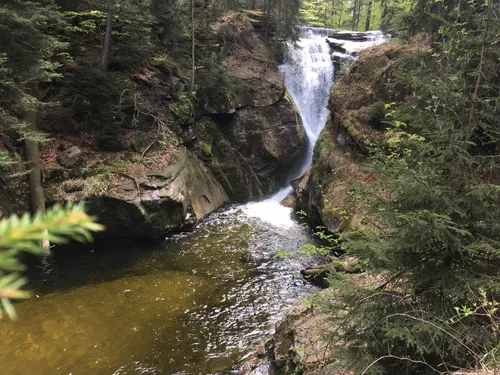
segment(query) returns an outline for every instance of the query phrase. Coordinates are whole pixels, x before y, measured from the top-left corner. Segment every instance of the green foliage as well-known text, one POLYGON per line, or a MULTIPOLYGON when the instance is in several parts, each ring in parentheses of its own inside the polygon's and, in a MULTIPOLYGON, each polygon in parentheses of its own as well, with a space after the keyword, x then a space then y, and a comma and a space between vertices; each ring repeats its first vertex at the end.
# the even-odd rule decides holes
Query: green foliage
POLYGON ((386 108, 385 104, 381 101, 377 101, 370 106, 368 114, 369 117, 370 125, 376 128, 380 128, 381 122, 384 118, 386 114, 386 108))
POLYGON ((203 155, 207 157, 211 157, 212 155, 212 143, 210 142, 204 142, 201 146, 201 151, 203 155))
POLYGON ((301 2, 300 13, 300 24, 306 26, 321 27, 325 27, 337 29, 351 29, 355 31, 367 31, 365 26, 369 25, 368 30, 380 30, 399 35, 404 27, 404 23, 411 14, 414 2, 410 0, 385 0, 381 1, 361 0, 348 1, 342 0, 305 0, 301 2))
POLYGON ((133 83, 121 74, 102 72, 96 67, 82 65, 74 70, 71 76, 71 82, 65 93, 65 97, 61 98, 68 106, 72 106, 75 115, 79 122, 88 124, 88 129, 96 129, 99 147, 104 150, 116 151, 123 148, 120 142, 120 137, 123 133, 127 118, 126 110, 131 108, 133 104, 133 83))
POLYGON ((326 302, 325 307, 341 330, 331 332, 331 340, 343 343, 338 346, 339 356, 350 360, 348 366, 362 373, 417 373, 446 372, 458 367, 470 368, 484 364, 484 357, 495 361, 498 345, 498 332, 491 327, 497 323, 496 312, 491 314, 495 323, 475 313, 473 307, 478 303, 473 291, 483 290, 490 307, 494 309, 500 288, 500 214, 499 145, 497 93, 497 71, 499 21, 491 14, 491 3, 485 3, 475 18, 481 22, 472 24, 445 24, 435 38, 439 40, 427 54, 401 58, 396 64, 396 81, 410 88, 413 94, 408 101, 395 105, 388 105, 386 147, 373 149, 371 163, 378 180, 357 192, 369 209, 359 230, 351 234, 344 246, 348 252, 367 264, 370 274, 379 276, 371 284, 355 283, 338 277, 330 281, 338 299, 326 302))
POLYGON ((201 87, 197 92, 197 97, 204 102, 210 105, 217 103, 226 103, 229 101, 232 94, 232 83, 220 58, 214 55, 204 58, 200 63, 200 65, 197 70, 197 78, 201 87))
POLYGON ((50 25, 57 23, 59 16, 55 8, 48 6, 42 6, 36 3, 16 0, 8 0, 0 3, 0 132, 16 131, 21 139, 26 139, 42 141, 46 139, 42 133, 33 131, 24 120, 29 112, 36 111, 44 105, 37 97, 37 86, 61 77, 57 70, 64 58, 61 54, 67 46, 49 33, 50 25))
POLYGON ((96 67, 86 65, 82 65, 77 68, 69 75, 71 82, 65 94, 65 104, 73 106, 74 112, 78 119, 82 121, 92 121, 99 122, 103 120, 109 112, 114 112, 114 106, 119 106, 123 108, 132 104, 133 85, 124 75, 102 72, 96 67))
POLYGON ((0 221, 0 297, 1 307, 11 319, 17 318, 11 300, 30 298, 30 292, 20 289, 27 284, 27 279, 20 273, 26 268, 19 258, 22 253, 28 253, 38 255, 44 255, 45 251, 39 244, 47 237, 52 244, 66 244, 70 239, 82 242, 91 240, 91 232, 103 231, 103 227, 95 222, 93 217, 89 217, 84 211, 84 204, 70 204, 65 207, 57 205, 47 211, 44 217, 38 213, 33 216, 27 213, 19 217, 14 215, 9 218, 5 218, 0 221))

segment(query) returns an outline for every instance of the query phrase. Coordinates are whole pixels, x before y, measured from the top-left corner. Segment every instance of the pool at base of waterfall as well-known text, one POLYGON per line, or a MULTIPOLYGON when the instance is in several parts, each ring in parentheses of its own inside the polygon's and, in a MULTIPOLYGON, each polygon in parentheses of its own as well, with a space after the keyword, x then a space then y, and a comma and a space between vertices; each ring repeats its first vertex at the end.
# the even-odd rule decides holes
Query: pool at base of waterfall
POLYGON ((74 374, 114 375, 131 374, 188 374, 213 373, 231 369, 242 355, 251 350, 253 345, 271 334, 275 323, 290 306, 315 290, 298 273, 311 260, 302 256, 278 257, 279 250, 294 251, 311 240, 307 231, 290 218, 290 211, 275 202, 267 201, 244 206, 233 207, 214 214, 192 233, 176 235, 163 243, 151 243, 123 241, 103 242, 91 247, 57 249, 53 257, 39 265, 35 273, 36 297, 16 305, 19 321, 1 321, 0 361, 3 373, 11 375, 74 374), (263 221, 256 206, 260 204, 269 209, 263 221))

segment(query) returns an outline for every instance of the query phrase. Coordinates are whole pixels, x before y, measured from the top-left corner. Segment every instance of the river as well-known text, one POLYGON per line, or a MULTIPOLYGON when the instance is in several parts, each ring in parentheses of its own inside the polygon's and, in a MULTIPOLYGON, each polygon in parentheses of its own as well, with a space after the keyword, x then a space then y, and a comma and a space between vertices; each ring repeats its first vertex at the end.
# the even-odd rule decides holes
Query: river
MULTIPOLYGON (((303 244, 314 240, 292 216, 291 210, 278 204, 291 189, 286 187, 274 196, 263 201, 228 207, 211 215, 191 233, 175 235, 160 243, 124 241, 100 242, 92 246, 56 249, 52 257, 37 265, 31 279, 36 297, 15 305, 20 319, 15 322, 4 320, 0 321, 0 373, 10 375, 41 375, 206 374, 233 370, 240 357, 249 352, 254 344, 270 336, 276 321, 297 301, 312 293, 315 288, 304 280, 298 272, 312 260, 301 256, 279 257, 280 249, 293 254, 303 244)), ((303 28, 298 49, 289 43, 282 71, 288 88, 301 114, 309 139, 309 149, 304 161, 295 174, 303 172, 311 160, 314 143, 326 120, 328 93, 333 80, 333 69, 329 48, 321 31, 303 28)))

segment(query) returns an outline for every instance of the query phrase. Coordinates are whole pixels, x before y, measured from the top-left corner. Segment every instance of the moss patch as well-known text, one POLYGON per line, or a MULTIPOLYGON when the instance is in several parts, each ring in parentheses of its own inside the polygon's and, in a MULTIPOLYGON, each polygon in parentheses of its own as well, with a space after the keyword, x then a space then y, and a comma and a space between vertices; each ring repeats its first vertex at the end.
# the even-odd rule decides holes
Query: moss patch
POLYGON ((201 147, 200 148, 203 155, 207 157, 211 157, 212 155, 212 142, 210 141, 211 142, 206 142, 202 143, 201 147))

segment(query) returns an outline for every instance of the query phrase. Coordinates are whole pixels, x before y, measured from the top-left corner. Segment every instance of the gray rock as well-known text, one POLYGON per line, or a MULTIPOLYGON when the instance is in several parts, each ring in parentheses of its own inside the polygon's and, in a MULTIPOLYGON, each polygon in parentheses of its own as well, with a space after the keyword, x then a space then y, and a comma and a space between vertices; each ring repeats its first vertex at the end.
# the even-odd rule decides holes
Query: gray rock
POLYGON ((244 158, 253 170, 262 184, 265 192, 269 192, 283 185, 289 177, 291 169, 297 164, 304 152, 307 142, 304 129, 299 116, 295 111, 292 103, 284 98, 274 105, 258 108, 250 107, 239 110, 235 115, 228 130, 228 137, 233 146, 244 158))
POLYGON ((82 159, 82 152, 78 147, 74 146, 71 147, 61 152, 57 157, 57 162, 62 166, 66 168, 71 168, 77 165, 82 159))
POLYGON ((98 221, 106 227, 106 231, 100 234, 100 238, 111 238, 134 237, 158 238, 174 230, 190 229, 201 219, 227 202, 228 198, 224 190, 205 166, 184 147, 180 147, 177 151, 173 161, 169 166, 157 169, 144 174, 130 175, 130 181, 121 183, 113 190, 102 196, 87 198, 87 206, 90 214, 98 217, 98 221))
POLYGON ((291 194, 290 194, 286 197, 280 202, 281 204, 282 205, 289 208, 295 208, 296 198, 295 194, 293 193, 291 194))

